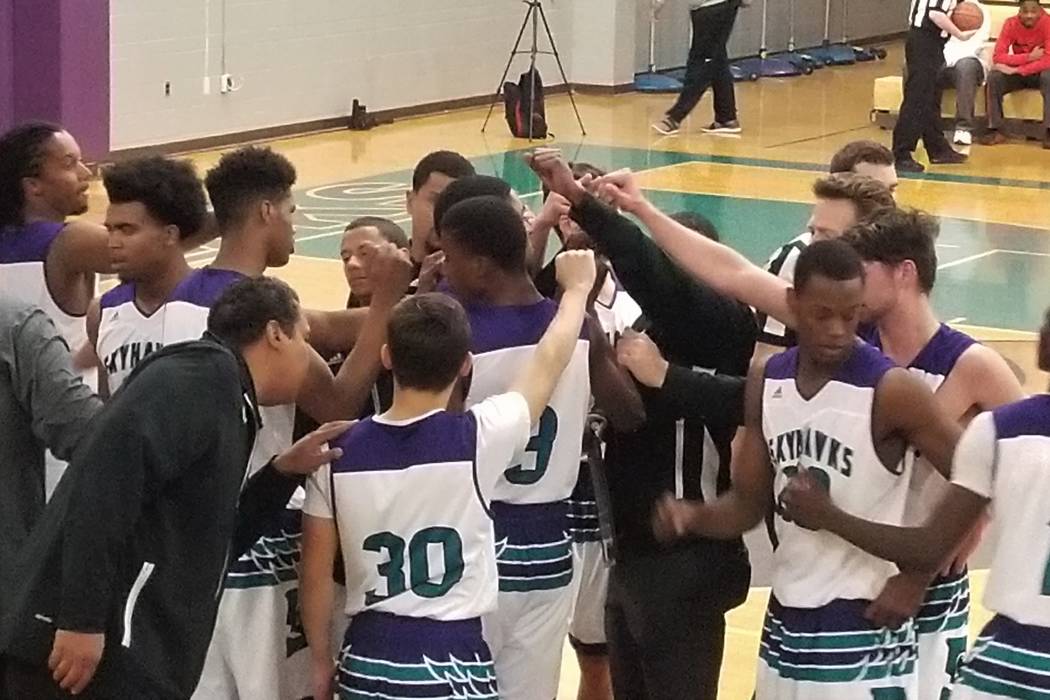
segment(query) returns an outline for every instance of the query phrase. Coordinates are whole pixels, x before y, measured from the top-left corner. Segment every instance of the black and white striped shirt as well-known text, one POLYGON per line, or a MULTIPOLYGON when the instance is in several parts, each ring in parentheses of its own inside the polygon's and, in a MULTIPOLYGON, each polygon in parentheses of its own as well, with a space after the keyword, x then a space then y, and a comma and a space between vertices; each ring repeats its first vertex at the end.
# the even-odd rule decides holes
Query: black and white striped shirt
MULTIPOLYGON (((777 249, 770 257, 766 265, 766 270, 793 285, 795 268, 802 251, 812 242, 813 235, 811 232, 806 232, 777 249)), ((773 346, 787 348, 792 347, 797 344, 794 331, 788 328, 778 320, 756 310, 756 320, 759 331, 758 341, 773 346)))
POLYGON ((930 13, 936 11, 951 14, 959 0, 912 0, 909 17, 911 27, 932 31, 942 35, 947 36, 930 18, 930 13))

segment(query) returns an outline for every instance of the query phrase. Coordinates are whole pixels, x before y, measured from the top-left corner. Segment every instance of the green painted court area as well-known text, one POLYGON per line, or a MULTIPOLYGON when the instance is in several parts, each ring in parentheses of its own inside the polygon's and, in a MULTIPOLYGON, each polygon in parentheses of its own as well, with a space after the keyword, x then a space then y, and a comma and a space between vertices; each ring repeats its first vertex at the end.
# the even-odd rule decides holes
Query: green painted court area
MULTIPOLYGON (((940 271, 934 298, 939 315, 945 320, 1003 329, 1035 331, 1050 300, 1050 236, 1038 229, 945 218, 939 243, 940 271)), ((360 215, 386 216, 409 228, 404 202, 411 172, 401 171, 362 180, 331 185, 298 192, 298 254, 337 260, 340 234, 347 222, 360 215)), ((764 200, 659 191, 648 192, 655 203, 666 212, 689 210, 704 214, 718 226, 725 241, 758 263, 764 262, 773 249, 803 231, 809 214, 809 205, 764 200)), ((794 171, 807 178, 823 170, 821 165, 592 146, 563 146, 565 152, 572 160, 583 160, 608 169, 630 167, 638 171, 688 162, 714 162, 750 167, 771 167, 794 171)), ((522 150, 474 159, 479 171, 504 177, 534 209, 540 203, 537 180, 521 159, 522 150)), ((938 179, 996 186, 1050 189, 1050 182, 940 175, 938 179)))

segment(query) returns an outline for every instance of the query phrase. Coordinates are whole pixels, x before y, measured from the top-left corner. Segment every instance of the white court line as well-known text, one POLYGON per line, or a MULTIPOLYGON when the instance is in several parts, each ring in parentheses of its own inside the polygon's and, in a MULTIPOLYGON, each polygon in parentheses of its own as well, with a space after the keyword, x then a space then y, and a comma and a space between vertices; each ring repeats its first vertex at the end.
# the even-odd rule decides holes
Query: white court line
POLYGON ((1050 258, 1050 253, 1009 249, 997 249, 999 248, 986 251, 948 262, 938 266, 939 270, 947 269, 972 262, 1001 253, 1003 254, 1020 255, 1034 257, 1050 258))
POLYGON ((948 269, 965 264, 994 255, 999 251, 994 249, 968 256, 939 265, 938 270, 948 269))

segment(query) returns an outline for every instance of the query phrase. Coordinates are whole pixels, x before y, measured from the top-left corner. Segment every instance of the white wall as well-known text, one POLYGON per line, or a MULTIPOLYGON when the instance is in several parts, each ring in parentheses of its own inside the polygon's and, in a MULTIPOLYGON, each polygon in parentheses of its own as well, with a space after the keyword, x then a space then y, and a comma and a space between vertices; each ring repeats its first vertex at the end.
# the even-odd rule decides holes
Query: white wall
MULTIPOLYGON (((527 9, 516 0, 111 0, 111 146, 113 150, 177 141, 348 114, 351 98, 358 97, 373 111, 493 93, 527 9), (242 86, 239 91, 225 95, 218 94, 222 49, 225 42, 226 68, 242 86), (202 94, 205 74, 210 78, 211 95, 202 94), (164 82, 171 82, 171 96, 164 96, 164 82)), ((571 81, 613 84, 613 73, 631 73, 622 55, 612 71, 574 59, 573 3, 592 3, 611 9, 634 0, 545 0, 545 10, 571 81)), ((553 58, 541 57, 539 67, 547 83, 561 83, 553 58)), ((625 57, 633 56, 633 23, 619 28, 628 31, 625 57)), ((512 80, 524 69, 521 58, 512 69, 512 80)))

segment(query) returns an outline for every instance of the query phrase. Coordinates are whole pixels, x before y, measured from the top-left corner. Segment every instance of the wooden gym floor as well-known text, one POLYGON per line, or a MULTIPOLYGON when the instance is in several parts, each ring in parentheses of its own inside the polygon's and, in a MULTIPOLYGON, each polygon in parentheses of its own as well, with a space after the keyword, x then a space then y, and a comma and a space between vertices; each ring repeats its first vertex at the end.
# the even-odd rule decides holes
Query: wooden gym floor
MULTIPOLYGON (((902 51, 893 46, 886 61, 818 71, 811 76, 737 84, 742 136, 713 138, 699 132, 712 118, 708 95, 678 137, 660 137, 648 128, 670 104, 672 95, 579 96, 577 100, 589 134, 581 138, 566 96, 552 98, 547 106, 554 140, 570 157, 606 168, 631 167, 644 173, 644 184, 664 210, 696 209, 715 221, 726 241, 759 262, 777 246, 804 230, 811 200, 809 185, 837 149, 848 141, 868 137, 889 144, 889 135, 869 123, 872 79, 899 71, 902 51)), ((990 148, 974 147, 967 165, 935 168, 923 176, 902 178, 898 200, 942 216, 943 230, 939 245, 941 268, 934 299, 939 316, 972 332, 1004 354, 1023 375, 1028 391, 1044 391, 1047 379, 1034 368, 1034 333, 1050 300, 1050 206, 1050 153, 1029 142, 990 148)), ((472 109, 404 121, 368 132, 337 131, 277 141, 271 144, 292 159, 299 172, 298 253, 287 267, 273 272, 293 284, 310 308, 337 308, 347 297, 337 253, 341 231, 350 219, 365 214, 387 216, 409 227, 403 199, 415 161, 431 150, 452 148, 472 158, 481 171, 504 176, 534 206, 539 204, 538 184, 519 158, 529 143, 509 137, 499 106, 485 135, 480 130, 486 109, 472 109)), ((755 587, 747 603, 731 614, 721 697, 731 700, 749 699, 768 582, 768 547, 761 536, 752 536, 755 587)), ((574 698, 578 674, 570 651, 566 651, 561 698, 574 698)), ((218 160, 219 151, 191 154, 202 173, 218 160)), ((95 185, 91 217, 100 219, 105 209, 104 193, 95 185)), ((206 248, 191 254, 194 264, 205 264, 214 252, 206 248)), ((974 615, 973 631, 987 618, 981 610, 974 615)), ((979 590, 985 577, 978 571, 973 577, 979 590)))

